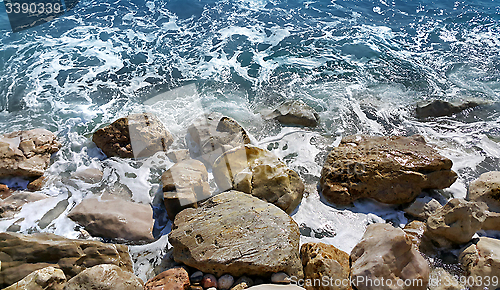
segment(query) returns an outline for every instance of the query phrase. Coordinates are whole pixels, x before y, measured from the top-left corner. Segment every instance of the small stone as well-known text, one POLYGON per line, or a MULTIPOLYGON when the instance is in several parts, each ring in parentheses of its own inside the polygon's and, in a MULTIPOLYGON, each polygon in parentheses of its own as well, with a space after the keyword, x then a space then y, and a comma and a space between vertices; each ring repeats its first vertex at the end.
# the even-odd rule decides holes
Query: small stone
POLYGON ((238 278, 231 289, 232 290, 242 290, 250 287, 254 285, 254 283, 252 279, 248 277, 244 276, 243 276, 239 278, 238 278))
POLYGON ((228 274, 224 274, 226 275, 222 275, 218 280, 218 289, 225 290, 229 289, 233 284, 234 282, 234 277, 228 274))
POLYGON ((205 289, 210 288, 215 288, 212 290, 216 290, 214 289, 217 288, 217 280, 215 276, 211 274, 206 274, 205 276, 204 274, 201 284, 205 289))
POLYGON ((190 290, 203 290, 203 287, 198 285, 190 285, 190 290))
POLYGON ((179 267, 173 268, 163 272, 146 282, 143 289, 148 290, 166 289, 173 290, 181 290, 188 289, 190 284, 189 277, 187 272, 184 268, 179 267))
POLYGON ((12 191, 7 185, 1 184, 0 185, 0 199, 4 199, 12 195, 11 193, 12 191))
POLYGON ((190 282, 193 284, 198 284, 202 282, 204 276, 203 272, 199 271, 198 271, 194 273, 190 276, 190 282))
POLYGON ((283 272, 280 272, 272 274, 271 279, 272 282, 274 283, 285 284, 289 284, 291 281, 290 277, 285 273, 283 272))
POLYGON ((46 182, 46 177, 42 176, 38 178, 31 182, 27 185, 27 189, 31 191, 38 191, 42 189, 46 182))
POLYGON ((209 287, 211 288, 207 288, 206 290, 217 290, 217 288, 213 287, 209 287))

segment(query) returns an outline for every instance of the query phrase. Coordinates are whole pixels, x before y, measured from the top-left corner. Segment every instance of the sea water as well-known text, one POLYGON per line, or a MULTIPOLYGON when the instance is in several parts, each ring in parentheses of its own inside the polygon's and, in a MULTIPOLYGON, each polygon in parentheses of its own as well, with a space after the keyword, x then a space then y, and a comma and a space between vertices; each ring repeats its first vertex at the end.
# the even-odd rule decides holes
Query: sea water
MULTIPOLYGON (((51 22, 17 33, 12 32, 5 11, 0 3, 0 133, 43 127, 57 133, 63 147, 52 157, 52 164, 45 174, 48 178, 47 186, 41 191, 51 197, 25 206, 14 218, 0 220, 0 230, 4 231, 15 224, 21 233, 50 232, 72 238, 79 237, 78 226, 65 216, 85 196, 112 189, 124 192, 137 202, 150 203, 158 190, 161 173, 174 164, 161 152, 147 159, 129 160, 105 157, 90 139, 94 131, 120 117, 139 112, 154 112, 175 136, 174 148, 186 148, 186 129, 199 114, 216 111, 235 118, 251 135, 254 143, 273 152, 306 181, 307 190, 301 205, 292 215, 302 231, 301 242, 322 241, 349 252, 362 236, 367 225, 378 222, 388 222, 402 227, 407 221, 400 207, 385 205, 366 200, 355 202, 353 206, 339 207, 325 203, 316 189, 325 156, 346 136, 359 133, 375 135, 404 135, 421 134, 429 144, 451 160, 459 178, 451 187, 438 193, 444 202, 451 197, 465 197, 469 183, 485 171, 500 170, 500 2, 496 0, 450 1, 411 0, 407 1, 364 0, 298 1, 270 0, 209 1, 193 0, 81 0, 75 8, 51 22), (259 111, 274 108, 287 99, 300 99, 320 113, 320 123, 317 128, 285 127, 263 119, 259 111), (434 99, 454 102, 476 101, 483 105, 448 117, 420 120, 414 116, 415 104, 434 99), (98 168, 104 172, 103 181, 93 185, 68 180, 71 174, 86 168, 98 168), (169 94, 173 90, 187 87, 195 90, 190 94, 169 94)), ((2 180, 12 186, 24 187, 23 179, 2 180)))

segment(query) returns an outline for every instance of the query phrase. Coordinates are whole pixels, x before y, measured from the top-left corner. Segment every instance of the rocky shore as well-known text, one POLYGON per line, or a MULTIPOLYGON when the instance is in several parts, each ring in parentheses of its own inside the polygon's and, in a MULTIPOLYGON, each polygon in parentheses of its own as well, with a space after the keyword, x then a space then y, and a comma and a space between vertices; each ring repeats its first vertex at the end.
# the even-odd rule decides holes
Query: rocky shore
MULTIPOLYGON (((122 118, 94 132, 92 140, 108 158, 141 160, 162 152, 174 165, 162 171, 158 191, 148 203, 135 201, 124 189, 110 185, 74 204, 64 200, 59 202, 63 210, 53 209, 52 215, 64 215, 76 224, 82 234, 76 240, 45 232, 20 232, 14 225, 0 235, 0 289, 110 289, 238 290, 247 289, 263 290, 324 289, 449 289, 498 289, 500 285, 500 240, 485 236, 488 231, 500 231, 500 171, 487 172, 469 184, 467 199, 435 197, 439 190, 450 187, 457 178, 451 160, 441 155, 420 136, 375 136, 361 135, 345 136, 326 156, 319 183, 307 181, 270 150, 256 146, 245 129, 233 119, 218 113, 202 116, 188 128, 187 148, 173 148, 175 138, 156 116, 147 112, 122 118), (383 204, 398 205, 408 218, 408 224, 374 223, 368 225, 360 242, 348 253, 326 243, 300 243, 301 229, 292 216, 311 191, 321 195, 330 207, 343 207, 359 200, 371 199, 383 204)), ((15 219, 21 207, 53 197, 38 192, 51 177, 47 171, 51 158, 62 147, 55 134, 43 129, 6 133, 0 137, 0 178, 22 177, 28 181, 25 188, 11 189, 5 185, 0 186, 0 219, 15 219)), ((288 102, 265 116, 284 125, 316 127, 320 119, 313 109, 301 102, 288 102)), ((73 173, 65 182, 99 183, 103 176, 103 170, 91 168, 73 173)), ((444 115, 462 108, 439 103, 417 109, 420 118, 444 115)))

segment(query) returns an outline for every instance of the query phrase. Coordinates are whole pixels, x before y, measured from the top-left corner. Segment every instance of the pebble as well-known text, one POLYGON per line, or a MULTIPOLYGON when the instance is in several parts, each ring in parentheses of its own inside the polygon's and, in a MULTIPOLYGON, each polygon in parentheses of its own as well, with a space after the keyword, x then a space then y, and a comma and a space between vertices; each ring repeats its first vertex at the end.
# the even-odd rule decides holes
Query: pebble
POLYGON ((190 276, 190 280, 191 284, 195 284, 196 285, 201 283, 203 279, 204 275, 203 272, 199 271, 197 271, 190 276))
POLYGON ((215 276, 211 274, 206 274, 205 276, 204 274, 201 284, 203 287, 204 288, 208 290, 207 288, 217 288, 217 280, 215 276))
POLYGON ((233 276, 232 276, 228 274, 224 274, 226 275, 222 275, 218 280, 218 289, 222 290, 226 290, 230 288, 231 288, 232 284, 233 286, 234 280, 233 276))
POLYGON ((217 288, 213 287, 211 287, 207 289, 205 290, 217 290, 217 288))
POLYGON ((190 290, 203 290, 203 287, 198 285, 190 285, 190 290))
POLYGON ((272 274, 271 279, 272 282, 275 283, 285 284, 289 284, 291 281, 290 277, 285 273, 283 272, 280 272, 272 274))
POLYGON ((242 290, 250 287, 254 285, 254 283, 252 279, 248 277, 244 276, 243 276, 236 280, 237 281, 233 284, 236 285, 230 289, 233 290, 242 290))

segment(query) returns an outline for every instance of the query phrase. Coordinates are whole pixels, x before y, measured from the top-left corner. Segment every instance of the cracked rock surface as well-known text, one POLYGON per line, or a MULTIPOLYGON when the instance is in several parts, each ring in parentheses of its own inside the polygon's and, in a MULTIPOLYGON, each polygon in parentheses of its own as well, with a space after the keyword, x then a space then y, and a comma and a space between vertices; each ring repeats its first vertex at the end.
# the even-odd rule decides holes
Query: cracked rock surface
POLYGON ((174 222, 172 231, 169 235, 169 241, 174 248, 173 254, 176 261, 198 269, 205 273, 210 273, 219 276, 223 274, 230 274, 235 277, 246 275, 266 276, 270 277, 272 273, 284 272, 290 275, 302 276, 302 267, 299 255, 299 231, 298 226, 292 218, 276 206, 261 200, 248 194, 236 191, 228 191, 213 197, 204 202, 197 209, 189 208, 184 210, 177 215, 174 222))
POLYGON ((451 170, 452 164, 451 160, 442 156, 435 150, 427 145, 422 136, 416 135, 409 137, 392 136, 388 137, 381 137, 361 135, 355 135, 343 138, 340 144, 329 153, 321 173, 320 183, 323 195, 328 202, 341 205, 349 204, 358 199, 368 197, 387 204, 404 204, 412 201, 420 194, 423 189, 445 189, 455 182, 457 174, 451 170))
POLYGON ((302 199, 305 187, 301 179, 296 172, 289 168, 270 151, 251 145, 246 145, 226 152, 215 161, 213 168, 214 178, 220 190, 233 189, 247 193, 266 201, 272 203, 282 209, 290 215, 300 203, 302 199))
POLYGON ((57 152, 62 145, 57 140, 57 136, 53 133, 44 129, 34 129, 27 131, 17 131, 0 136, 0 177, 11 176, 37 177, 42 176, 49 165, 51 154, 57 152))

